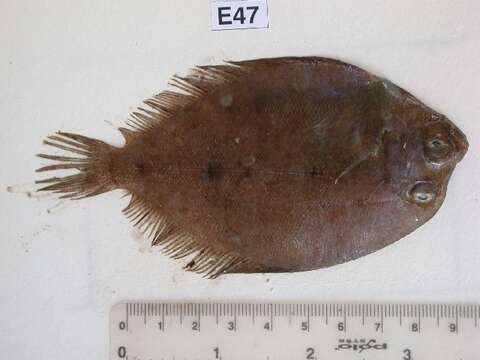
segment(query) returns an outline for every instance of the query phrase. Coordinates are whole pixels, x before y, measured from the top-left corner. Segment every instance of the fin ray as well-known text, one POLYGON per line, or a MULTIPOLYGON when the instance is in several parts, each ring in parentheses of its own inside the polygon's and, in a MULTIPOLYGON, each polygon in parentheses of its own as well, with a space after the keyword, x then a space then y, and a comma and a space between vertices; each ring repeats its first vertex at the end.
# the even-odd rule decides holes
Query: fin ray
POLYGON ((79 155, 81 157, 64 156, 45 154, 37 154, 38 157, 56 162, 56 163, 38 168, 36 172, 44 172, 60 170, 68 170, 75 169, 79 171, 77 174, 60 177, 52 177, 45 179, 36 181, 35 183, 45 185, 36 191, 49 191, 55 193, 62 194, 59 198, 65 198, 78 199, 97 195, 114 189, 115 187, 106 170, 109 155, 114 148, 102 141, 71 133, 61 132, 57 132, 56 134, 48 136, 44 143, 45 144, 61 150, 79 155))
POLYGON ((126 123, 129 128, 136 132, 148 131, 161 121, 172 117, 181 109, 189 106, 193 104, 203 97, 214 91, 227 82, 233 81, 246 71, 243 67, 233 63, 228 63, 225 65, 205 66, 201 66, 191 69, 189 74, 183 77, 176 75, 171 79, 169 83, 174 89, 164 91, 142 102, 151 109, 139 108, 131 114, 126 123))
POLYGON ((189 256, 194 255, 193 259, 184 267, 186 270, 202 274, 208 278, 215 278, 223 274, 234 272, 239 272, 243 266, 250 272, 254 269, 262 270, 259 266, 249 259, 245 259, 239 255, 227 250, 214 248, 195 239, 191 236, 172 223, 156 210, 151 208, 143 201, 134 195, 132 195, 129 205, 122 211, 134 224, 137 227, 151 239, 151 245, 161 247, 163 253, 168 256, 174 259, 181 259, 189 256))

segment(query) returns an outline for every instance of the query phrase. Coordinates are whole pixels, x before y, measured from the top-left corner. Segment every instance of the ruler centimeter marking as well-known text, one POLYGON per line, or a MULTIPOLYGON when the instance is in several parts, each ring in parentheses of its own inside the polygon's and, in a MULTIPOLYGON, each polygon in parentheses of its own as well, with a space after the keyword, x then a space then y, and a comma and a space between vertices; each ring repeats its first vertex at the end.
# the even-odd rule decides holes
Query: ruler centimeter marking
POLYGON ((267 316, 274 317, 285 316, 288 312, 289 316, 307 316, 324 317, 327 324, 329 317, 340 316, 355 317, 359 316, 366 317, 399 317, 422 318, 436 318, 438 323, 441 318, 466 318, 473 319, 477 328, 480 305, 431 304, 377 304, 373 305, 363 304, 273 304, 262 304, 190 303, 179 304, 167 303, 123 303, 115 306, 122 306, 125 311, 126 322, 130 316, 146 318, 158 315, 176 317, 181 321, 184 316, 199 316, 204 317, 213 316, 267 316), (285 311, 288 306, 289 312, 285 311))
POLYGON ((334 359, 369 360, 382 359, 417 360, 437 358, 456 360, 478 360, 477 347, 480 343, 480 330, 478 320, 480 312, 480 304, 447 304, 309 303, 145 303, 118 303, 112 309, 110 317, 110 359, 141 360, 234 360, 238 359, 261 360, 303 359, 310 360, 334 359))

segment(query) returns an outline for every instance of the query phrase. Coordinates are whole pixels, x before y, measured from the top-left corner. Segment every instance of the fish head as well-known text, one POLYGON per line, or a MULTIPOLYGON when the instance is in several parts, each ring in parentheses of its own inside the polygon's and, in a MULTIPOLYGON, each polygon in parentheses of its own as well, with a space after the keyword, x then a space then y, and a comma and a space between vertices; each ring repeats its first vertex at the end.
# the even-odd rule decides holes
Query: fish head
POLYGON ((395 111, 393 120, 396 126, 392 126, 393 130, 388 133, 386 147, 389 176, 394 184, 396 194, 401 198, 405 208, 412 213, 414 224, 423 223, 432 217, 442 205, 445 198, 449 180, 456 166, 464 157, 468 149, 468 142, 463 132, 451 121, 445 116, 438 113, 414 99, 407 108, 404 103, 401 111, 395 111))
POLYGON ((468 150, 469 144, 465 135, 456 125, 445 116, 433 112, 431 115, 426 117, 425 125, 419 128, 423 138, 423 149, 425 161, 435 168, 440 169, 444 167, 449 168, 453 170, 456 164, 462 160, 468 150))

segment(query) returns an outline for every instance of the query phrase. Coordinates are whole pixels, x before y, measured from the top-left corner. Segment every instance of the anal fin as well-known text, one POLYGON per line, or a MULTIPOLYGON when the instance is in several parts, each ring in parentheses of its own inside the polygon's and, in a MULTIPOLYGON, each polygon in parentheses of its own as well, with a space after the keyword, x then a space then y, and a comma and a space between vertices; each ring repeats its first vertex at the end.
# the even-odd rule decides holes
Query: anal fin
POLYGON ((152 246, 157 246, 161 247, 163 253, 174 259, 181 259, 189 256, 193 256, 191 260, 184 266, 185 270, 202 274, 207 278, 215 278, 221 275, 231 273, 244 273, 261 272, 262 268, 253 261, 233 252, 217 248, 196 239, 192 236, 181 229, 157 210, 152 208, 144 201, 132 194, 131 202, 123 211, 126 216, 144 233, 151 239, 152 246))

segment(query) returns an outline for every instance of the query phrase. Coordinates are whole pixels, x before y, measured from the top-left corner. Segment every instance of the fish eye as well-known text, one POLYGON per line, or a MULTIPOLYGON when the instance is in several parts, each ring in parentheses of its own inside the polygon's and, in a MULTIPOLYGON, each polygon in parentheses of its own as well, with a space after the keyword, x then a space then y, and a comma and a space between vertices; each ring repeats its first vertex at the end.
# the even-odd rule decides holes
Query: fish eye
POLYGON ((436 198, 437 192, 437 187, 433 183, 427 182, 419 182, 412 187, 409 192, 409 198, 416 203, 422 204, 426 204, 432 202, 436 198))
POLYGON ((452 152, 452 148, 451 144, 439 138, 434 138, 425 143, 425 155, 427 160, 432 163, 439 164, 443 163, 449 158, 452 152))

